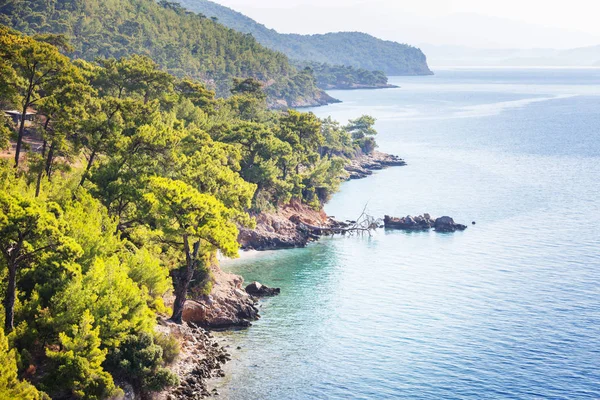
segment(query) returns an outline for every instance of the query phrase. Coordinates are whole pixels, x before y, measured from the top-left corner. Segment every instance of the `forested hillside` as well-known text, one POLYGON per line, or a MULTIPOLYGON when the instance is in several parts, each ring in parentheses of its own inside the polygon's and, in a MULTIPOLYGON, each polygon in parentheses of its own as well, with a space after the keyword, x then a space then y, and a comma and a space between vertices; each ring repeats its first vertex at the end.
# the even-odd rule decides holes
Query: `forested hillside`
POLYGON ((91 61, 97 58, 121 57, 136 54, 149 56, 174 75, 180 77, 186 76, 204 81, 220 95, 227 95, 234 77, 252 77, 267 83, 267 92, 273 100, 279 100, 279 106, 315 105, 322 104, 330 99, 316 87, 314 79, 290 65, 285 55, 262 46, 252 37, 229 29, 210 19, 184 10, 179 4, 163 0, 158 2, 151 0, 72 0, 50 1, 26 0, 8 0, 0 3, 0 23, 29 34, 63 34, 69 39, 74 49, 69 56, 91 61))
POLYGON ((363 33, 353 32, 345 32, 314 35, 281 34, 264 26, 236 11, 207 0, 176 0, 189 10, 211 17, 216 17, 222 24, 240 32, 252 34, 259 42, 267 47, 281 52, 287 55, 290 59, 349 66, 375 71, 382 71, 389 76, 398 75, 427 75, 432 73, 428 67, 425 55, 417 48, 411 46, 390 41, 385 41, 363 33))
POLYGON ((388 77, 381 71, 374 71, 342 65, 332 65, 324 63, 301 61, 297 61, 293 64, 299 69, 310 68, 317 81, 317 86, 325 90, 340 89, 355 89, 378 88, 392 88, 397 86, 388 84, 388 77))
POLYGON ((362 151, 371 152, 375 146, 372 118, 364 116, 344 127, 330 119, 320 120, 312 113, 269 111, 261 84, 253 79, 234 79, 230 98, 217 98, 200 83, 168 74, 148 57, 138 55, 116 59, 99 59, 95 62, 72 61, 53 46, 70 47, 61 36, 45 35, 32 38, 0 25, 0 106, 23 111, 19 119, 0 118, 0 365, 0 399, 20 399, 90 399, 122 398, 121 385, 129 385, 140 399, 179 383, 169 364, 178 359, 179 338, 156 331, 157 319, 179 323, 188 297, 211 293, 217 251, 236 258, 238 249, 238 227, 253 227, 250 212, 271 209, 294 200, 319 209, 341 182, 348 158, 362 151), (24 116, 33 111, 35 118, 26 125, 24 116))

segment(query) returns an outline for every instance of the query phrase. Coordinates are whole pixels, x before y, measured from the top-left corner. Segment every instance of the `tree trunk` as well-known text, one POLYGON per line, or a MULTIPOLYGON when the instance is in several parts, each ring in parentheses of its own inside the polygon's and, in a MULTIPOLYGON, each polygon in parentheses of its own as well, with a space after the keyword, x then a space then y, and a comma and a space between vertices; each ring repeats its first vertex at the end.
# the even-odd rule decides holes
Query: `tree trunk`
POLYGON ((261 190, 262 190, 262 186, 259 182, 257 185, 257 187, 253 195, 252 203, 255 205, 261 190))
POLYGON ((31 97, 34 86, 33 82, 35 71, 29 76, 29 84, 25 102, 23 103, 23 107, 16 146, 15 155, 15 168, 18 168, 20 155, 24 133, 26 113, 31 101, 31 97))
POLYGON ((89 159, 87 166, 81 179, 79 185, 79 187, 82 187, 85 182, 85 181, 87 178, 90 170, 95 158, 96 154, 96 150, 94 149, 89 159))
MULTIPOLYGON (((35 196, 36 198, 39 197, 41 186, 41 182, 43 175, 44 171, 45 170, 40 167, 40 171, 38 173, 36 185, 36 189, 35 196)), ((42 157, 44 157, 46 153, 47 142, 45 139, 43 143, 42 153, 42 157)))
POLYGON ((56 146, 55 145, 55 141, 53 141, 50 147, 48 155, 45 166, 45 171, 49 181, 51 180, 52 167, 55 150, 56 146))
POLYGON ((189 268, 188 266, 186 269, 185 277, 181 279, 177 282, 177 287, 175 291, 176 298, 173 307, 173 313, 171 319, 174 323, 182 324, 183 312, 187 298, 187 292, 191 278, 188 281, 187 277, 189 268))
POLYGON ((15 168, 18 168, 19 164, 20 155, 22 144, 24 134, 25 122, 29 100, 29 95, 28 97, 22 112, 18 135, 16 146, 15 155, 15 168))
POLYGON ((200 241, 196 242, 193 247, 193 251, 191 252, 187 235, 184 238, 184 244, 186 255, 186 269, 183 275, 177 281, 177 286, 175 289, 176 298, 173 307, 173 312, 171 320, 177 324, 181 324, 183 320, 183 314, 189 286, 192 280, 196 265, 198 261, 197 258, 200 246, 200 241))
POLYGON ((5 308, 5 334, 11 333, 14 328, 14 307, 16 296, 16 274, 17 266, 11 263, 8 267, 8 281, 5 298, 4 304, 5 308))

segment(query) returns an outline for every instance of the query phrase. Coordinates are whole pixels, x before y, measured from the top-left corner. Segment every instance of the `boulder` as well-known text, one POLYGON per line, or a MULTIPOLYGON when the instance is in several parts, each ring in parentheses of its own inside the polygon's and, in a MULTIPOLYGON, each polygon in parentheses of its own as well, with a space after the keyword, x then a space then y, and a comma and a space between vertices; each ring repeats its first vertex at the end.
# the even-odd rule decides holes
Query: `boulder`
POLYGON ((275 296, 280 294, 280 288, 271 288, 261 284, 258 282, 253 282, 244 288, 248 294, 252 296, 259 297, 264 297, 275 296))
POLYGON ((453 219, 447 216, 443 216, 435 220, 434 227, 437 232, 449 232, 462 231, 468 228, 464 225, 455 223, 453 219))
POLYGON ((426 215, 416 217, 408 216, 401 218, 396 218, 388 216, 384 216, 384 227, 389 229, 410 230, 427 230, 432 228, 434 221, 430 218, 428 214, 424 214, 426 215))

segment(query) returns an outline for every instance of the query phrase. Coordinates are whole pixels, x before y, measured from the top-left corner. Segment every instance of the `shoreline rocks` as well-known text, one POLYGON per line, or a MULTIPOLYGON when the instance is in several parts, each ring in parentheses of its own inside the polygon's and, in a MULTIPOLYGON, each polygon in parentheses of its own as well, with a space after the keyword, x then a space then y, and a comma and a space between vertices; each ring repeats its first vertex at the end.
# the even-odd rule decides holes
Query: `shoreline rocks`
POLYGON ((426 230, 430 229, 434 226, 435 222, 430 216, 429 214, 424 214, 423 216, 419 216, 413 217, 409 215, 409 216, 401 218, 396 218, 385 215, 384 219, 384 227, 388 229, 409 230, 426 230))
POLYGON ((280 288, 271 288, 265 285, 263 285, 258 282, 253 282, 245 288, 246 293, 252 296, 257 297, 272 297, 280 294, 281 291, 280 288))
POLYGON ((243 328, 251 326, 251 322, 260 318, 257 307, 256 300, 243 289, 243 277, 223 272, 218 266, 213 266, 211 270, 213 277, 213 287, 210 295, 202 295, 186 301, 183 316, 184 321, 189 322, 206 329, 216 329, 243 328))
POLYGON ((381 170, 388 167, 399 166, 405 166, 407 165, 405 161, 397 156, 376 151, 371 154, 367 155, 364 154, 357 157, 350 162, 345 168, 346 171, 349 175, 347 180, 363 179, 373 174, 373 171, 381 170))
MULTIPOLYGON (((298 201, 294 201, 273 212, 263 212, 253 215, 257 223, 255 229, 240 227, 238 239, 242 250, 255 250, 262 251, 306 247, 308 243, 318 240, 321 234, 325 234, 333 228, 345 227, 342 223, 330 218, 322 211, 317 211, 298 201), (320 232, 315 227, 322 227, 324 232, 320 232)), ((353 159, 345 168, 347 175, 341 178, 348 180, 365 178, 373 174, 373 171, 395 166, 405 166, 407 162, 396 156, 375 151, 369 155, 362 154, 353 159)))
POLYGON ((295 200, 290 203, 273 212, 264 212, 254 215, 257 223, 255 229, 249 229, 240 227, 238 239, 242 250, 256 250, 260 251, 271 250, 286 249, 304 247, 310 242, 318 239, 311 230, 305 229, 306 225, 314 225, 326 228, 330 226, 331 222, 323 211, 316 211, 307 205, 295 200))
POLYGON ((161 318, 157 327, 157 332, 175 337, 180 342, 180 352, 173 364, 168 368, 179 377, 180 385, 150 396, 154 400, 173 400, 204 399, 216 394, 210 391, 208 385, 210 379, 226 376, 222 366, 231 360, 231 356, 213 337, 211 333, 201 328, 184 322, 181 326, 161 318))

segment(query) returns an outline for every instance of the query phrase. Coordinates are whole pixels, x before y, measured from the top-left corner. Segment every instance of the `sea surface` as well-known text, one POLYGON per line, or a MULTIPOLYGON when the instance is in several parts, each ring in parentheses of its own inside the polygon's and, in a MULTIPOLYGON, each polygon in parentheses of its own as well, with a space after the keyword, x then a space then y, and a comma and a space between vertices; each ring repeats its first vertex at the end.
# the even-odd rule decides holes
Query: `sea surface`
POLYGON ((409 166, 386 169, 365 180, 346 182, 325 208, 338 219, 355 219, 365 206, 373 216, 448 215, 470 227, 461 233, 378 231, 371 236, 340 237, 323 240, 304 249, 271 252, 223 263, 224 269, 281 289, 281 296, 261 302, 262 319, 246 330, 223 334, 234 354, 228 376, 219 389, 223 398, 236 399, 600 399, 600 69, 449 69, 436 71, 436 76, 390 78, 400 89, 330 92, 344 103, 311 110, 320 117, 330 116, 343 122, 367 113, 377 118, 379 150, 403 156, 409 166))

